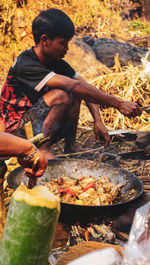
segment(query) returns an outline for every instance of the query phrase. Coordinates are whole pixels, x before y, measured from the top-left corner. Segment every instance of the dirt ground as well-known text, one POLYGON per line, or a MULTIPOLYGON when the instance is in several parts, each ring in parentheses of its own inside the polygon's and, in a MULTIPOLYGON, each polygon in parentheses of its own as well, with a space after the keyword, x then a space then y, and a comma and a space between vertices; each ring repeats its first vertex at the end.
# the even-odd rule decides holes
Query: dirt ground
MULTIPOLYGON (((135 141, 136 136, 119 134, 121 135, 112 136, 110 145, 104 149, 104 141, 102 140, 98 143, 96 143, 94 133, 91 126, 89 129, 82 128, 78 128, 77 137, 77 143, 83 148, 83 152, 74 154, 63 154, 64 141, 62 140, 56 144, 52 146, 51 150, 58 158, 65 159, 69 159, 73 158, 82 159, 96 160, 100 162, 108 163, 118 167, 119 166, 133 173, 140 178, 145 178, 143 176, 150 177, 150 165, 149 161, 150 157, 141 155, 130 155, 125 158, 121 158, 118 154, 131 151, 135 141), (111 155, 116 155, 114 156, 111 155)), ((10 160, 8 167, 7 176, 9 172, 19 166, 15 158, 10 160)))

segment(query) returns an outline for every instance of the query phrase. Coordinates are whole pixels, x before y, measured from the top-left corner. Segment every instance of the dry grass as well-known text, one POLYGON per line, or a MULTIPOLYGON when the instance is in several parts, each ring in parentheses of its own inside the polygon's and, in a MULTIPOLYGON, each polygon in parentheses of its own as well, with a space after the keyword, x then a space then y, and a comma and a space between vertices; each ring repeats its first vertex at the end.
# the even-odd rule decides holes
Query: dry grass
MULTIPOLYGON (((115 65, 112 73, 102 74, 104 75, 98 76, 93 80, 90 81, 91 84, 101 89, 109 94, 112 94, 120 97, 126 100, 134 101, 141 105, 141 106, 145 106, 150 104, 150 100, 149 96, 150 92, 150 77, 142 78, 141 73, 144 68, 140 66, 135 68, 133 65, 129 65, 128 67, 120 69, 120 72, 115 72, 115 65)), ((117 129, 123 129, 146 130, 150 130, 150 118, 149 114, 144 111, 140 117, 130 119, 124 116, 117 110, 113 108, 109 108, 101 107, 101 115, 104 122, 107 125, 108 129, 114 130, 117 129)), ((88 126, 88 120, 84 120, 81 117, 80 121, 80 125, 88 126)))

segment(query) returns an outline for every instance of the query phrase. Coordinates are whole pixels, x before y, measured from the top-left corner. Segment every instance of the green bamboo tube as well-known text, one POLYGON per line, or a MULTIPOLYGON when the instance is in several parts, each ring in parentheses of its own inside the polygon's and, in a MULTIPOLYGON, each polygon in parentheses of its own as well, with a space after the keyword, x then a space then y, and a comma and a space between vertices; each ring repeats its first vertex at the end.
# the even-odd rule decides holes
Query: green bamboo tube
POLYGON ((50 249, 53 239, 59 215, 60 209, 60 203, 58 198, 49 191, 46 187, 40 186, 36 188, 31 190, 22 184, 21 184, 17 190, 13 194, 9 208, 7 219, 2 240, 0 247, 0 265, 46 265, 48 264, 48 257, 50 249))

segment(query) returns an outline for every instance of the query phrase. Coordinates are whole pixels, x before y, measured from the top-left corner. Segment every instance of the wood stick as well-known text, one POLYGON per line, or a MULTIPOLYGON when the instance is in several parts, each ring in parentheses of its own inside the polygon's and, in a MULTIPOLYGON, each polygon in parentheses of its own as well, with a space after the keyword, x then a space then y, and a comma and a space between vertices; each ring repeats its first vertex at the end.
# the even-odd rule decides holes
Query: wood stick
POLYGON ((127 241, 129 237, 129 235, 116 229, 112 227, 112 229, 111 227, 112 231, 116 234, 116 236, 122 237, 121 238, 126 240, 127 241))
POLYGON ((150 193, 150 190, 148 189, 149 190, 145 189, 144 188, 144 192, 149 193, 150 193))
POLYGON ((30 120, 29 122, 24 125, 24 128, 26 137, 28 140, 34 136, 33 133, 32 124, 30 120))
POLYGON ((91 149, 79 152, 73 153, 63 154, 59 154, 55 156, 57 157, 67 157, 76 155, 80 155, 92 152, 99 151, 104 149, 104 147, 98 147, 100 148, 91 149))
POLYGON ((39 142, 44 139, 43 133, 41 133, 29 139, 29 141, 33 143, 34 144, 39 142))
POLYGON ((142 180, 149 180, 150 182, 150 176, 140 176, 138 177, 142 180))
POLYGON ((144 189, 150 190, 150 185, 144 185, 144 189))
POLYGON ((146 111, 147 109, 149 112, 150 108, 150 105, 145 106, 141 107, 141 109, 146 111))
POLYGON ((43 133, 41 133, 37 135, 30 139, 28 140, 34 144, 38 144, 38 147, 47 142, 50 141, 50 136, 49 136, 45 138, 44 137, 43 133))
POLYGON ((144 184, 145 185, 150 184, 150 179, 149 181, 147 180, 142 180, 144 184))

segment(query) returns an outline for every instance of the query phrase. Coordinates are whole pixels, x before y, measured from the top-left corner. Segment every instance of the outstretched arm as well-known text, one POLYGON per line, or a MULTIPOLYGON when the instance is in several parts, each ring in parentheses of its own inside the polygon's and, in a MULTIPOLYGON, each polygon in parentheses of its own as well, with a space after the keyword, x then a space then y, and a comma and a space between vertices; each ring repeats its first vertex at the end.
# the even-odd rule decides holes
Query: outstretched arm
POLYGON ((43 175, 47 166, 47 161, 37 149, 34 145, 27 140, 8 133, 2 132, 0 132, 0 157, 4 157, 5 156, 10 157, 15 156, 18 158, 18 162, 23 166, 28 176, 34 176, 39 177, 43 175), (38 163, 36 169, 34 170, 32 169, 34 161, 39 157, 38 163))
POLYGON ((56 74, 50 79, 49 80, 46 85, 51 88, 60 88, 58 89, 64 88, 68 93, 71 92, 77 97, 82 100, 83 99, 89 103, 100 104, 107 106, 116 108, 124 115, 129 117, 133 117, 141 115, 142 112, 140 108, 137 103, 129 101, 124 100, 118 97, 111 95, 108 94, 86 82, 81 80, 76 80, 60 75, 56 74))

